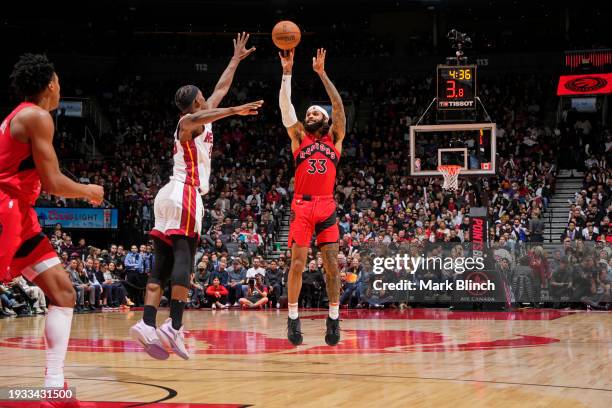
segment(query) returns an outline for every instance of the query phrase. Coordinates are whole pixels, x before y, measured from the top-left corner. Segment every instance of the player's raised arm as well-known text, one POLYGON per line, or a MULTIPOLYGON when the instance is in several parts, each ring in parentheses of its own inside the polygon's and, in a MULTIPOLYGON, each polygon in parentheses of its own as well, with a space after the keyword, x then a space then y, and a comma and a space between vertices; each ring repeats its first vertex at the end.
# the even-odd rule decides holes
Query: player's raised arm
POLYGON ((325 65, 326 50, 322 48, 316 50, 318 51, 316 57, 313 57, 313 70, 318 74, 321 79, 332 104, 332 121, 331 132, 334 137, 334 143, 339 152, 342 150, 342 142, 345 136, 346 130, 346 118, 343 103, 339 93, 325 72, 325 65))
POLYGON ((183 133, 187 136, 191 137, 192 132, 204 125, 229 116, 236 115, 246 116, 249 115, 257 115, 259 110, 265 101, 260 100, 233 107, 201 110, 194 113, 187 114, 180 120, 180 128, 181 140, 183 140, 183 133))
POLYGON ((33 108, 25 110, 14 119, 11 125, 15 127, 15 133, 21 132, 30 135, 30 140, 34 162, 43 187, 49 193, 67 198, 85 198, 93 204, 98 205, 103 201, 104 192, 102 186, 91 184, 83 184, 75 182, 60 172, 58 160, 53 145, 54 124, 50 114, 42 109, 33 108))
POLYGON ((237 38, 233 40, 234 48, 234 53, 228 65, 222 74, 211 95, 208 99, 208 106, 210 109, 217 108, 222 100, 230 89, 233 79, 235 73, 240 61, 245 58, 256 50, 255 46, 248 49, 247 50, 246 45, 250 35, 244 32, 237 34, 237 38))
POLYGON ((297 118, 296 112, 291 100, 291 80, 295 49, 290 50, 279 52, 279 55, 283 71, 282 80, 279 95, 279 105, 281 112, 283 125, 287 128, 287 131, 292 142, 292 152, 298 149, 301 142, 304 129, 303 125, 297 118))

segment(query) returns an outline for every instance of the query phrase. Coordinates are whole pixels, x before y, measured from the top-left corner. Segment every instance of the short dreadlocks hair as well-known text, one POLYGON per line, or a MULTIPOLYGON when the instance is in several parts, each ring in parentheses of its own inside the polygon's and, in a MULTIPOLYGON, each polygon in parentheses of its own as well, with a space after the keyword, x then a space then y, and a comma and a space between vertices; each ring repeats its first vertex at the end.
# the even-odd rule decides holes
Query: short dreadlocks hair
POLYGON ((178 89, 175 95, 175 104, 182 114, 189 110, 189 109, 195 100, 197 95, 200 89, 194 85, 185 85, 178 89))
POLYGON ((47 59, 46 55, 40 54, 34 54, 28 53, 21 56, 15 65, 10 76, 13 88, 18 95, 23 98, 36 96, 46 88, 51 81, 55 72, 54 65, 47 59))

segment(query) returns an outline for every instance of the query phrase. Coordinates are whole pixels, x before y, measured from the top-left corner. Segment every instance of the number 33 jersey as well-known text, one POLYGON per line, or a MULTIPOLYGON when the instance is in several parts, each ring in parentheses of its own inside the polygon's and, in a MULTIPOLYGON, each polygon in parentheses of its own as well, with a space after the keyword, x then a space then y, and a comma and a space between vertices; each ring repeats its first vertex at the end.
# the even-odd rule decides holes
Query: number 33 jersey
POLYGON ((340 158, 340 154, 334 145, 330 133, 319 139, 306 132, 299 148, 293 153, 296 168, 295 173, 295 194, 301 195, 322 196, 333 196, 336 177, 336 168, 340 158))

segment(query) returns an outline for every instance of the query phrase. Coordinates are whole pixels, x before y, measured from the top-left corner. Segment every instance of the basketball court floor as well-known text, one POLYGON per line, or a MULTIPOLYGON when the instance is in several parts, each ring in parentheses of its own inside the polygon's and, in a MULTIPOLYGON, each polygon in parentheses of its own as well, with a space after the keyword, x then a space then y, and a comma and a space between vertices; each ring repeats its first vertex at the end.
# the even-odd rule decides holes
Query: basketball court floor
MULTIPOLYGON (((85 407, 281 407, 605 407, 612 407, 612 313, 533 310, 510 312, 450 312, 445 309, 413 309, 409 310, 361 310, 341 311, 343 340, 335 349, 324 344, 325 310, 301 311, 304 345, 294 349, 286 340, 286 311, 189 311, 185 313, 188 346, 193 356, 187 362, 173 355, 166 361, 152 360, 128 335, 128 328, 141 317, 137 311, 75 315, 65 375, 81 401, 90 401, 85 407)), ((43 317, 0 320, 0 380, 3 386, 41 386, 44 368, 43 317)), ((0 402, 1 407, 38 407, 37 403, 0 402)), ((166 317, 168 311, 161 311, 158 320, 166 317)))

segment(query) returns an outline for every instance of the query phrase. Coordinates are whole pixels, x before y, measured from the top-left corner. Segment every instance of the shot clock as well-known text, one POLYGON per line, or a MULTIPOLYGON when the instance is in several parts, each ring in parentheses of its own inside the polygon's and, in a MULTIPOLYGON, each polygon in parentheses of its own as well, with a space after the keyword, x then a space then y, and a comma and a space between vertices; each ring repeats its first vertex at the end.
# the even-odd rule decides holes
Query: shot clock
POLYGON ((442 65, 438 65, 437 70, 437 106, 438 110, 466 110, 475 109, 476 87, 476 65, 462 65, 456 66, 442 65))

